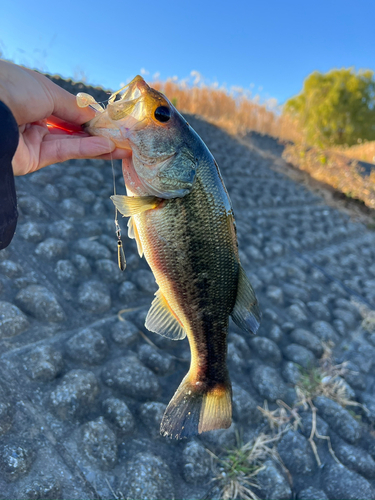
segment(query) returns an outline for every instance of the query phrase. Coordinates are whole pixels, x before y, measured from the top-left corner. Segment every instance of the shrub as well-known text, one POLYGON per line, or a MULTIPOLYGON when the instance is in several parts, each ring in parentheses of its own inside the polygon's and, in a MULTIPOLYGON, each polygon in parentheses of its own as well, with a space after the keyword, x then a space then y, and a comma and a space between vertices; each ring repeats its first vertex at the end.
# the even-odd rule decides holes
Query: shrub
POLYGON ((325 147, 335 145, 352 145, 363 140, 375 140, 375 81, 371 70, 361 70, 357 73, 351 68, 333 69, 327 73, 314 72, 305 79, 303 89, 301 93, 287 101, 284 107, 284 113, 296 117, 299 121, 304 131, 306 141, 310 144, 325 147))

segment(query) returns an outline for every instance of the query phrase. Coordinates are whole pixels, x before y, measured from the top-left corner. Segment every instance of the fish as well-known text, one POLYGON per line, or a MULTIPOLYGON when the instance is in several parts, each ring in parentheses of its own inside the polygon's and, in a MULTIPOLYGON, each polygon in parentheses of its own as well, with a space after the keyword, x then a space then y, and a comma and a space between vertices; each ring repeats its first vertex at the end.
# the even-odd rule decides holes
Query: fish
MULTIPOLYGON (((122 163, 127 196, 113 195, 111 199, 122 216, 128 217, 128 236, 136 240, 139 256, 145 256, 159 287, 145 321, 145 328, 172 340, 188 339, 191 352, 190 368, 165 410, 160 429, 161 435, 177 439, 186 438, 212 430, 229 428, 232 420, 232 390, 226 362, 229 317, 246 333, 255 334, 261 321, 260 307, 254 291, 240 262, 233 209, 227 190, 215 159, 200 137, 164 94, 150 87, 141 76, 136 76, 128 85, 111 96, 106 109, 95 107, 97 114, 84 128, 89 134, 108 137, 120 148, 131 149, 131 156, 122 163)), ((81 93, 81 104, 86 105, 91 100, 81 93)))

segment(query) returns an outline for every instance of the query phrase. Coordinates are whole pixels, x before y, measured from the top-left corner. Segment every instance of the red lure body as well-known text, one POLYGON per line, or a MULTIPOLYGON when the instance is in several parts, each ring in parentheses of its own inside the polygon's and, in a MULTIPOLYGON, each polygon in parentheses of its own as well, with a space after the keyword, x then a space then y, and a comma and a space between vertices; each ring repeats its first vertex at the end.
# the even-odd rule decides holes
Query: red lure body
POLYGON ((48 129, 52 131, 54 130, 59 131, 68 135, 87 135, 83 130, 81 125, 74 124, 52 116, 47 119, 47 125, 48 129))

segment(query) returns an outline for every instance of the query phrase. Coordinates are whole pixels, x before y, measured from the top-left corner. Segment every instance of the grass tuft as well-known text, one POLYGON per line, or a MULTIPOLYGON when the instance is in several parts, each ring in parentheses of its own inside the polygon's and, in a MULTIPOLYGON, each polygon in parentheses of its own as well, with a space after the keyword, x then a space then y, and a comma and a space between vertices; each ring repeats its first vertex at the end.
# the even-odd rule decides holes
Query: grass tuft
POLYGON ((219 487, 222 500, 260 500, 254 490, 260 489, 256 476, 265 469, 264 462, 266 459, 271 457, 275 458, 274 444, 279 440, 279 436, 272 436, 265 433, 259 434, 255 439, 250 442, 243 444, 238 432, 236 435, 237 441, 236 447, 228 450, 220 457, 209 451, 214 463, 214 469, 215 475, 214 480, 219 487))
POLYGON ((298 398, 298 404, 306 407, 307 402, 318 396, 324 396, 338 403, 343 407, 350 406, 357 406, 364 409, 363 405, 351 399, 348 393, 347 385, 343 377, 347 372, 347 362, 339 364, 334 364, 332 356, 332 343, 323 343, 324 351, 319 363, 319 367, 311 367, 308 371, 300 366, 300 378, 296 386, 296 390, 298 398))
MULTIPOLYGON (((360 407, 364 412, 368 412, 365 406, 351 399, 348 393, 346 382, 342 377, 347 373, 346 362, 339 364, 334 364, 332 356, 332 343, 323 343, 324 351, 318 367, 314 367, 307 371, 301 367, 301 374, 300 379, 296 387, 296 391, 298 399, 295 406, 302 406, 304 410, 310 410, 312 414, 312 427, 309 440, 319 468, 322 464, 319 456, 314 438, 326 440, 329 451, 336 462, 340 463, 335 454, 332 448, 329 436, 324 436, 319 434, 316 427, 316 418, 317 410, 313 403, 313 398, 320 396, 324 396, 338 403, 343 407, 350 406, 360 407)), ((355 418, 360 420, 361 416, 351 411, 355 416, 355 418)))

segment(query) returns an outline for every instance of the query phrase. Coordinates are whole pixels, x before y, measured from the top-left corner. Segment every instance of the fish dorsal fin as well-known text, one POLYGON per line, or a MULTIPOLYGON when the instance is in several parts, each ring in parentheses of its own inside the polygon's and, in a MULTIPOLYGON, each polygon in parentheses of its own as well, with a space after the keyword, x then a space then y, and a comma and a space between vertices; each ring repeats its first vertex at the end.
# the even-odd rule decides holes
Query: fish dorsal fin
POLYGON ((133 217, 128 218, 128 237, 136 240, 138 252, 140 257, 144 256, 143 255, 143 249, 142 244, 140 240, 138 231, 135 223, 133 217))
POLYGON ((259 327, 261 315, 257 298, 248 278, 247 277, 245 271, 240 264, 239 273, 237 296, 235 305, 231 315, 234 322, 242 329, 250 333, 255 334, 259 327))
POLYGON ((157 208, 160 203, 161 203, 162 199, 152 196, 136 197, 132 197, 121 195, 112 195, 111 199, 119 212, 124 216, 127 217, 142 213, 143 212, 148 210, 157 208))
POLYGON ((181 340, 186 337, 186 332, 176 316, 169 306, 165 298, 159 289, 156 293, 150 309, 145 320, 145 327, 151 331, 159 334, 172 340, 181 340))

